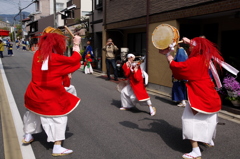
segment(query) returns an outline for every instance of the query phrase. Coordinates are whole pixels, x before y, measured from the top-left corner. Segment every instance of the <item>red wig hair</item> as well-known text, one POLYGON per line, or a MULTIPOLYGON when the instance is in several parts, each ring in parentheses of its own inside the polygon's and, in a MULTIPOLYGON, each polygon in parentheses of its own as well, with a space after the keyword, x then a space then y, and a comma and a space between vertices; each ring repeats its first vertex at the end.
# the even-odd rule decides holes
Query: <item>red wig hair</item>
MULTIPOLYGON (((203 63, 206 64, 208 67, 209 65, 211 60, 215 58, 217 58, 219 60, 224 61, 224 60, 216 46, 217 45, 213 43, 207 39, 205 38, 197 37, 193 39, 192 39, 190 44, 191 50, 189 57, 190 58, 196 56, 202 56, 202 60, 206 62, 203 63)), ((221 67, 218 63, 213 61, 213 62, 215 66, 218 70, 222 68, 221 67)))
POLYGON ((50 58, 51 54, 52 53, 56 53, 62 55, 63 55, 66 49, 66 39, 64 35, 62 35, 55 33, 46 33, 40 37, 40 40, 38 44, 39 46, 39 50, 38 48, 41 57, 44 61, 49 55, 50 58))

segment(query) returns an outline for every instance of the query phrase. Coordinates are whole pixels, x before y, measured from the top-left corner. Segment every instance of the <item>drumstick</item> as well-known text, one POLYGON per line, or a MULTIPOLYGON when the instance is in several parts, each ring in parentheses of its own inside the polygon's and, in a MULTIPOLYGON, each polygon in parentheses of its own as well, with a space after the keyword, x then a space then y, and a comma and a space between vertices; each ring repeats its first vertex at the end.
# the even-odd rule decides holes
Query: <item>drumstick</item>
POLYGON ((179 43, 183 43, 183 40, 179 41, 177 42, 179 43))
POLYGON ((73 38, 74 36, 74 35, 69 28, 65 25, 64 28, 65 26, 65 28, 73 38))

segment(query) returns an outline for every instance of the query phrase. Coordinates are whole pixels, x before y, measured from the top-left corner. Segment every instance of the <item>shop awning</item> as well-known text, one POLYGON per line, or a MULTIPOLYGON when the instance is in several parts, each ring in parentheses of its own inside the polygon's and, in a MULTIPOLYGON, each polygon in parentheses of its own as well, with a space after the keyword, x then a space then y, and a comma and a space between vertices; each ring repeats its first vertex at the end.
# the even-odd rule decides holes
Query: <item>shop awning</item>
POLYGON ((6 30, 1 29, 0 30, 0 36, 9 36, 9 32, 11 32, 6 30))

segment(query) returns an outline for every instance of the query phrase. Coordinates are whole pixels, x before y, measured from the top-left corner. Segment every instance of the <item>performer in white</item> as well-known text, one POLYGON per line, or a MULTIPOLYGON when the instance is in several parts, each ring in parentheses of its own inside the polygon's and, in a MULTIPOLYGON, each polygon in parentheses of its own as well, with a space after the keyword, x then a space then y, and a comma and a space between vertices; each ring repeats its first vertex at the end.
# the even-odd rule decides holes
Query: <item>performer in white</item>
POLYGON ((136 57, 132 54, 128 54, 127 56, 128 60, 123 66, 123 69, 126 77, 128 78, 129 82, 121 91, 121 100, 122 108, 121 106, 120 110, 128 110, 135 106, 138 103, 143 106, 148 106, 150 110, 150 115, 153 116, 156 114, 156 108, 152 106, 152 104, 144 85, 147 84, 148 78, 148 76, 146 72, 141 69, 140 64, 138 64, 133 61, 135 58, 136 57), (144 82, 143 75, 145 79, 146 80, 144 82))

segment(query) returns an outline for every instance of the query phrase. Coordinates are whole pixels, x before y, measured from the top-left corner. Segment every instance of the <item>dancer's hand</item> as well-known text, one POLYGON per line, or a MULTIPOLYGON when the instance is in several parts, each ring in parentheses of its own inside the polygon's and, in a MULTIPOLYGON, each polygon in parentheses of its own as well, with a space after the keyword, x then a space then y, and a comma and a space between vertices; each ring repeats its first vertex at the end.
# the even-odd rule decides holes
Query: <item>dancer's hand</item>
POLYGON ((138 72, 136 71, 139 69, 139 65, 137 63, 134 68, 134 72, 138 72))
POLYGON ((69 79, 73 78, 72 77, 71 73, 69 74, 68 75, 69 79))
POLYGON ((73 39, 73 51, 77 51, 76 52, 80 53, 80 49, 79 45, 81 40, 81 37, 77 35, 75 35, 73 39))
POLYGON ((190 44, 191 40, 185 37, 182 38, 182 39, 185 44, 190 44))
POLYGON ((131 62, 129 61, 127 61, 126 64, 129 69, 131 66, 131 62))
POLYGON ((174 58, 173 57, 170 53, 166 55, 168 61, 170 64, 173 60, 174 58))

